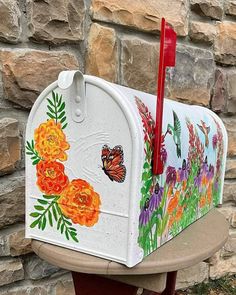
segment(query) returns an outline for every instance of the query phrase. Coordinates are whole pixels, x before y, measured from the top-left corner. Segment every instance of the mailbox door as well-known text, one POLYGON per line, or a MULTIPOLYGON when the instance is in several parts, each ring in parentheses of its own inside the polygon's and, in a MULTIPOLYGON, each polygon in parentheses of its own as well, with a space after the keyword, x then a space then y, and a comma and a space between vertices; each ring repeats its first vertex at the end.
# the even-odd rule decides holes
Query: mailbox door
POLYGON ((134 164, 137 170, 133 173, 141 173, 137 171, 138 165, 133 161, 138 159, 138 155, 141 150, 138 143, 138 137, 131 134, 131 130, 129 108, 118 94, 114 94, 111 87, 105 87, 101 81, 94 83, 95 79, 85 80, 86 103, 83 104, 84 117, 82 121, 74 120, 78 113, 73 101, 76 97, 73 88, 64 90, 60 89, 56 83, 52 84, 40 95, 31 112, 28 123, 26 138, 26 196, 27 200, 26 219, 26 233, 28 237, 38 239, 120 262, 126 264, 129 253, 129 225, 130 199, 137 187, 132 179, 132 168, 134 164))

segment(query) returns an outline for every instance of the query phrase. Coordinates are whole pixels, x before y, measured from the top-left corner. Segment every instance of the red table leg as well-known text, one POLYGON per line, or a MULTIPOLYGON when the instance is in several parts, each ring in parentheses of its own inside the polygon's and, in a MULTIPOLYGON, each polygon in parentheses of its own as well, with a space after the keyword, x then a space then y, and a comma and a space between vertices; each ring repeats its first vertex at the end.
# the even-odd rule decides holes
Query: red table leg
POLYGON ((176 280, 177 276, 177 271, 172 271, 174 272, 168 272, 167 275, 167 279, 166 286, 165 290, 160 294, 162 295, 174 295, 175 293, 176 280))
POLYGON ((102 277, 100 277, 95 275, 87 274, 72 272, 76 295, 136 295, 137 293, 138 288, 127 284, 122 283, 102 277))
MULTIPOLYGON (((124 283, 119 282, 103 277, 91 274, 87 274, 72 272, 76 295, 136 295, 138 288, 124 283)), ((142 295, 175 295, 175 287, 177 274, 177 270, 176 272, 169 272, 167 275, 167 281, 165 290, 161 293, 162 294, 147 290, 143 291, 142 295)))

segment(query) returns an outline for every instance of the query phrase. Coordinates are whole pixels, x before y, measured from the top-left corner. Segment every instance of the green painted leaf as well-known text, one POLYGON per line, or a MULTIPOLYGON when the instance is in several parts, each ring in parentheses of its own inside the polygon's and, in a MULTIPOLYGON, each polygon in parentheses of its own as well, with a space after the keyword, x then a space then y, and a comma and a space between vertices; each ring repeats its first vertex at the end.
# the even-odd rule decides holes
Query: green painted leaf
POLYGON ((62 128, 63 129, 65 129, 67 127, 68 123, 67 123, 63 125, 62 128))
POLYGON ((35 218, 40 216, 42 215, 38 212, 32 212, 31 214, 30 212, 30 216, 35 218))
POLYGON ((75 231, 76 233, 76 229, 72 227, 69 227, 70 232, 71 231, 75 231))
POLYGON ((35 205, 34 208, 39 211, 44 211, 45 209, 43 206, 35 205))
POLYGON ((78 243, 79 242, 76 236, 71 234, 70 232, 70 234, 71 236, 74 241, 78 243))
POLYGON ((47 107, 52 114, 55 115, 56 115, 56 113, 54 109, 51 109, 53 108, 48 105, 47 107))
POLYGON ((32 228, 33 228, 39 223, 39 219, 35 220, 30 226, 32 228))
POLYGON ((46 199, 54 199, 58 197, 54 195, 53 195, 44 195, 42 196, 46 199))
POLYGON ((34 155, 34 153, 32 152, 26 152, 27 155, 34 155))
POLYGON ((64 218, 64 222, 68 225, 71 226, 73 224, 71 222, 65 219, 64 218))
POLYGON ((53 215, 56 222, 58 219, 57 212, 53 204, 52 209, 53 215))
POLYGON ((61 229, 61 234, 63 234, 65 228, 65 224, 63 223, 62 222, 61 229))
POLYGON ((60 106, 62 102, 62 96, 61 94, 58 102, 58 106, 60 106))
POLYGON ((40 199, 38 199, 38 202, 43 205, 47 205, 49 203, 47 201, 40 199))
POLYGON ((63 117, 60 121, 61 124, 65 122, 66 121, 66 117, 67 116, 63 117))
POLYGON ((48 214, 48 218, 50 226, 52 227, 53 225, 52 216, 52 214, 49 209, 48 214))
POLYGON ((58 112, 62 112, 65 108, 65 102, 63 102, 60 107, 58 111, 58 112))
POLYGON ((147 162, 145 162, 143 166, 144 169, 149 169, 150 168, 150 164, 147 162))
POLYGON ((34 150, 34 140, 32 138, 31 145, 34 150))
POLYGON ((65 114, 65 111, 63 111, 59 116, 58 118, 59 120, 63 118, 65 114))
POLYGON ((55 119, 57 118, 50 113, 48 112, 46 112, 46 113, 50 118, 55 119))
POLYGON ((39 163, 41 159, 37 159, 33 161, 32 164, 35 165, 39 163))
POLYGON ((57 224, 57 230, 59 230, 62 220, 62 218, 60 217, 57 224))
POLYGON ((65 232, 66 239, 69 240, 69 235, 67 229, 65 232))
POLYGON ((47 221, 45 216, 44 215, 42 221, 42 225, 41 229, 44 230, 46 227, 46 223, 47 221))
POLYGON ((55 106, 57 102, 56 100, 56 96, 54 91, 52 91, 52 96, 55 106))
POLYGON ((55 106, 52 101, 48 98, 47 99, 48 103, 52 106, 55 107, 55 106))

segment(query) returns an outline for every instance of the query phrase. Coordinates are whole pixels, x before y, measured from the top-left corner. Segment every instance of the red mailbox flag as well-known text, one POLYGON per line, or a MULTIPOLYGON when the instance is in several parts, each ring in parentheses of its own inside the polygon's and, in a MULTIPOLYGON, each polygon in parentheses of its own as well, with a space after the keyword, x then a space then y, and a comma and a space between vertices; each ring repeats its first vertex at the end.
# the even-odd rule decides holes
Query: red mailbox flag
POLYGON ((162 18, 161 29, 160 52, 159 60, 158 81, 157 95, 156 114, 156 120, 154 149, 153 166, 153 174, 163 174, 163 163, 161 159, 161 153, 160 155, 161 145, 162 125, 163 111, 164 89, 165 77, 166 71, 166 67, 171 67, 175 66, 176 48, 176 34, 169 24, 166 23, 164 18, 162 18))

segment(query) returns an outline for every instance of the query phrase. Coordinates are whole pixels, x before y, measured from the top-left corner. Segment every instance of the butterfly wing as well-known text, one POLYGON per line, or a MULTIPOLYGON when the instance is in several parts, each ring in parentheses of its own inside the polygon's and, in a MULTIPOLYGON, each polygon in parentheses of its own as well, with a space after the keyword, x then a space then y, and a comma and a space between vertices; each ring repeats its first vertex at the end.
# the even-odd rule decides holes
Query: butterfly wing
POLYGON ((116 146, 112 149, 111 149, 106 145, 104 145, 102 151, 102 155, 103 169, 106 175, 113 181, 119 182, 123 182, 125 180, 126 172, 126 168, 123 164, 124 158, 123 149, 120 145, 116 146))

